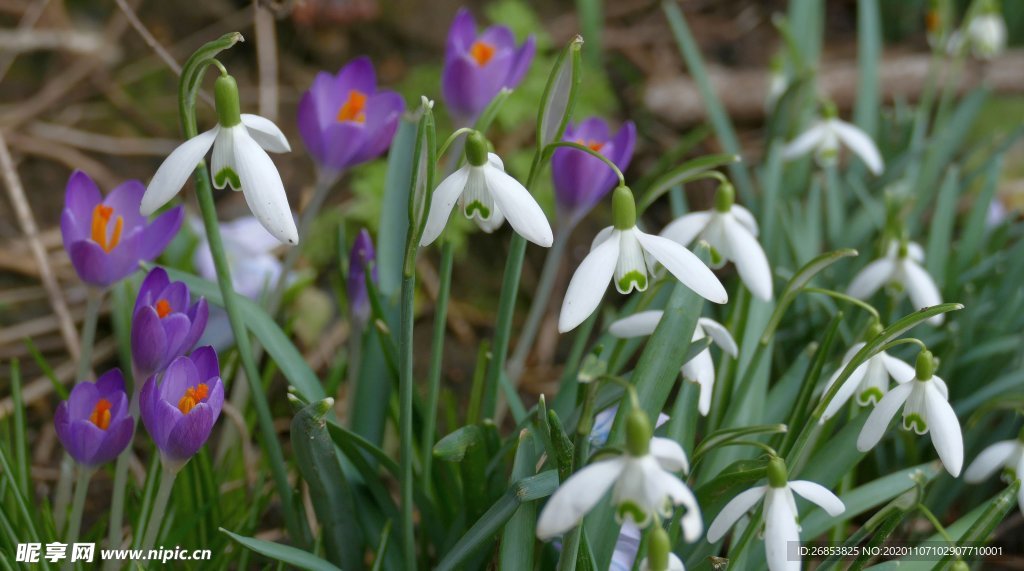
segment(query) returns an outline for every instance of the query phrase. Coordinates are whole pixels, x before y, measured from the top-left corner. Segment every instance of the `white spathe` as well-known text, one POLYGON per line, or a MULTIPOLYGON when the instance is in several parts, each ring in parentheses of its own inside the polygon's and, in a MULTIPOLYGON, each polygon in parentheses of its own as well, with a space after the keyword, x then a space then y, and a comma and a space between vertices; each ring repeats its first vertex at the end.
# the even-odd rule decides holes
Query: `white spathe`
MULTIPOLYGON (((933 279, 923 267, 924 252, 918 243, 908 242, 905 255, 900 255, 900 247, 894 242, 889 245, 886 256, 871 262, 856 275, 847 289, 847 294, 862 300, 866 300, 885 284, 898 284, 906 291, 915 309, 921 309, 938 305, 942 302, 938 287, 933 279)), ((930 318, 927 322, 933 325, 942 325, 945 315, 940 314, 930 318)))
POLYGON ((898 411, 903 408, 903 429, 922 435, 930 432, 932 443, 944 467, 954 477, 959 476, 963 462, 963 440, 961 428, 957 417, 948 401, 948 389, 946 383, 936 375, 927 380, 914 379, 895 387, 884 396, 873 409, 863 427, 857 441, 858 450, 865 452, 874 447, 880 440, 898 411))
POLYGON ((707 538, 710 543, 717 542, 742 516, 748 512, 763 498, 765 503, 763 514, 764 538, 767 566, 772 571, 800 570, 801 563, 799 559, 789 560, 787 553, 789 542, 799 542, 798 514, 793 494, 794 492, 824 509, 832 517, 838 516, 846 510, 842 501, 826 488, 814 482, 803 480, 788 481, 785 487, 760 486, 746 490, 729 501, 708 528, 707 538))
POLYGON ((487 162, 480 166, 464 165, 446 178, 434 190, 420 246, 427 246, 438 238, 447 224, 450 214, 456 203, 460 204, 466 217, 474 220, 480 228, 489 233, 497 229, 506 219, 516 232, 531 242, 543 247, 550 247, 553 242, 553 233, 547 218, 542 209, 527 189, 515 179, 504 172, 503 163, 495 153, 489 153, 487 162))
POLYGON ((559 331, 563 333, 572 330, 588 318, 598 307, 611 280, 620 293, 627 294, 634 289, 645 291, 655 267, 648 257, 661 264, 679 281, 702 297, 715 303, 723 304, 728 301, 728 296, 722 284, 710 269, 688 249, 666 238, 642 232, 636 226, 623 230, 607 227, 598 234, 590 252, 583 260, 571 279, 564 297, 559 318, 559 331))
MULTIPOLYGON (((859 405, 866 406, 877 403, 888 391, 890 378, 901 384, 912 380, 916 374, 913 366, 889 355, 885 351, 881 351, 856 368, 843 384, 826 408, 819 423, 823 423, 834 416, 838 410, 855 394, 859 405)), ((852 346, 845 354, 840 365, 830 378, 824 390, 827 393, 851 360, 867 343, 861 342, 852 346)))
POLYGON ((663 229, 660 235, 687 247, 696 239, 703 239, 718 252, 724 260, 733 262, 742 281, 755 297, 766 301, 771 300, 773 291, 772 274, 765 252, 757 240, 758 226, 755 218, 750 211, 741 206, 733 204, 728 212, 715 210, 696 212, 681 216, 663 229))
POLYGON ((628 505, 641 511, 644 517, 639 521, 629 520, 641 527, 647 527, 657 517, 670 517, 674 506, 684 506, 686 511, 682 518, 683 534, 687 541, 694 541, 701 534, 703 527, 699 506, 691 490, 673 472, 687 471, 688 465, 685 454, 679 444, 670 439, 655 437, 650 440, 650 451, 641 457, 626 454, 595 462, 575 473, 558 488, 548 501, 541 513, 536 528, 537 538, 544 540, 558 536, 580 524, 583 518, 601 499, 608 489, 612 488, 612 504, 616 506, 628 505))
MULTIPOLYGON (((684 378, 698 384, 700 388, 698 408, 702 415, 706 416, 710 409, 715 379, 715 366, 709 348, 706 348, 689 361, 683 364, 681 371, 684 378)), ((651 335, 662 318, 664 312, 660 310, 646 310, 618 320, 611 324, 609 331, 614 337, 625 338, 651 335)), ((726 353, 736 359, 738 353, 738 347, 733 337, 723 325, 709 318, 700 317, 695 327, 691 342, 700 340, 707 336, 726 353)))
POLYGON ((814 151, 820 164, 833 164, 838 154, 840 142, 861 159, 871 172, 878 176, 884 170, 884 163, 878 148, 870 137, 864 131, 850 123, 837 118, 824 118, 818 120, 808 129, 785 146, 782 152, 782 159, 790 160, 800 157, 814 151))
POLYGON ((160 166, 150 182, 142 199, 140 211, 145 217, 152 214, 176 195, 212 147, 212 178, 217 189, 229 184, 235 190, 241 190, 250 209, 266 230, 281 242, 293 245, 298 243, 299 237, 281 177, 267 151, 278 153, 290 151, 290 146, 280 129, 270 120, 256 115, 242 114, 240 124, 230 127, 217 126, 186 141, 175 149, 160 166))

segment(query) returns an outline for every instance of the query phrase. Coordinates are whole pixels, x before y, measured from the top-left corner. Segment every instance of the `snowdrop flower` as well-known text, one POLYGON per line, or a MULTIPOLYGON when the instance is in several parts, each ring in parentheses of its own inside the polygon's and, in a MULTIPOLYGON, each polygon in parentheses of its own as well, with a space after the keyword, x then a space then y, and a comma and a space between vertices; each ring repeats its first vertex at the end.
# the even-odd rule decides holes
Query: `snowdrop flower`
MULTIPOLYGON (((911 242, 903 244, 892 242, 888 248, 886 256, 870 263, 857 274, 849 286, 846 293, 851 296, 865 300, 873 294, 882 286, 888 284, 898 284, 907 292, 914 307, 920 309, 941 304, 941 297, 936 283, 921 265, 924 259, 923 249, 918 244, 911 242)), ((945 317, 941 314, 931 318, 927 321, 934 325, 941 325, 945 317)))
POLYGON ((960 473, 963 461, 963 438, 958 419, 948 401, 948 388, 944 381, 933 374, 935 363, 930 351, 922 350, 917 359, 914 379, 896 386, 880 400, 869 416, 857 440, 858 451, 866 452, 878 443, 901 406, 903 407, 903 429, 922 435, 930 432, 932 442, 944 467, 952 476, 957 477, 960 473))
POLYGON ((806 131, 785 146, 782 152, 783 159, 790 160, 803 156, 813 150, 816 154, 816 158, 821 165, 834 164, 838 157, 840 142, 863 161, 870 171, 877 175, 881 174, 884 168, 883 160, 875 144, 869 136, 859 128, 838 118, 834 106, 829 105, 826 109, 825 116, 817 121, 806 131))
POLYGON ((999 10, 997 3, 993 0, 983 0, 972 7, 974 15, 970 17, 963 33, 964 39, 971 49, 973 55, 978 59, 989 60, 999 55, 1005 50, 1007 42, 1007 31, 1005 22, 999 10))
POLYGON ((180 190, 195 168, 212 147, 212 177, 214 186, 219 189, 229 185, 234 190, 241 190, 250 209, 263 226, 279 241, 293 245, 298 244, 298 234, 281 177, 266 151, 281 153, 290 151, 290 146, 280 129, 268 119, 255 115, 241 114, 237 84, 232 76, 223 74, 215 82, 215 97, 218 119, 217 126, 186 141, 172 152, 155 173, 143 197, 140 210, 142 214, 148 216, 172 199, 180 190))
POLYGON ((454 206, 458 201, 465 216, 475 221, 480 228, 489 233, 500 227, 506 218, 515 231, 528 240, 542 247, 550 247, 553 242, 553 234, 549 223, 542 209, 526 188, 512 177, 505 173, 501 159, 495 153, 489 153, 487 140, 478 131, 473 131, 466 139, 465 153, 467 164, 448 176, 434 191, 420 246, 426 246, 435 241, 444 229, 454 206))
POLYGON ((589 317, 598 308, 608 282, 612 281, 619 293, 626 294, 634 290, 645 291, 649 283, 649 276, 653 271, 653 263, 647 256, 660 263, 678 280, 704 298, 723 305, 729 299, 726 291, 716 276, 697 256, 681 245, 666 238, 645 233, 636 228, 636 212, 632 193, 628 187, 620 186, 613 193, 613 226, 605 228, 595 238, 591 251, 576 270, 567 288, 559 318, 559 331, 563 333, 572 330, 589 317))
MULTIPOLYGON (((1021 431, 1016 440, 1004 440, 991 445, 983 450, 971 464, 964 473, 965 480, 970 483, 978 483, 992 476, 999 468, 1003 468, 1003 479, 1010 484, 1017 479, 1024 478, 1024 427, 1021 431)), ((1024 486, 1018 491, 1018 501, 1020 510, 1024 513, 1024 486)))
POLYGON ((729 182, 723 182, 716 191, 715 208, 709 211, 695 212, 682 216, 664 228, 660 235, 686 246, 698 238, 707 242, 722 259, 734 263, 742 281, 755 297, 767 301, 772 298, 772 275, 765 252, 757 241, 758 227, 756 220, 750 211, 734 203, 735 190, 729 182))
MULTIPOLYGON (((912 380, 915 375, 914 367, 897 358, 890 356, 885 351, 881 351, 856 368, 828 404, 819 423, 823 423, 834 416, 839 410, 852 396, 856 395, 856 402, 862 406, 878 403, 888 391, 890 378, 901 384, 912 380)), ((850 361, 867 343, 861 342, 854 345, 846 352, 840 365, 830 378, 824 390, 827 393, 850 361)), ((866 337, 869 341, 881 331, 881 325, 874 321, 866 337)))
POLYGON ((770 63, 770 69, 765 107, 767 112, 771 112, 789 87, 789 80, 785 70, 784 62, 781 54, 776 54, 772 59, 770 63))
POLYGON ((653 437, 649 419, 643 411, 634 409, 628 417, 626 425, 626 453, 609 459, 597 461, 582 469, 563 482, 548 501, 540 515, 537 526, 537 538, 544 540, 560 535, 580 524, 583 518, 601 499, 608 489, 612 488, 612 503, 616 508, 616 518, 618 522, 631 521, 642 528, 648 526, 658 517, 670 517, 674 506, 683 505, 686 509, 682 519, 683 534, 687 541, 693 541, 701 534, 703 526, 698 504, 691 490, 673 472, 688 471, 688 462, 680 445, 671 439, 653 437))
POLYGON ((648 551, 648 557, 642 560, 639 569, 642 571, 685 571, 685 567, 681 560, 671 551, 671 544, 667 532, 658 525, 650 535, 648 551))
MULTIPOLYGON (((706 416, 710 409, 715 379, 715 368, 709 348, 704 350, 682 366, 681 373, 685 379, 697 383, 700 387, 698 408, 702 415, 706 416)), ((616 321, 610 326, 609 331, 614 337, 625 338, 649 335, 653 333, 664 312, 660 310, 646 310, 616 321)), ((691 341, 697 341, 709 335, 714 343, 726 353, 735 358, 738 354, 738 348, 734 339, 723 325, 711 319, 702 317, 697 322, 691 341)))
POLYGON ((769 462, 767 472, 768 484, 746 490, 735 497, 724 507, 709 527, 707 537, 709 542, 714 543, 721 539, 732 525, 764 498, 763 522, 764 540, 767 564, 770 571, 800 570, 800 560, 790 560, 788 556, 788 543, 800 541, 797 509, 793 492, 821 507, 833 518, 846 511, 843 502, 826 488, 814 482, 803 480, 789 481, 785 464, 781 458, 773 457, 769 462))

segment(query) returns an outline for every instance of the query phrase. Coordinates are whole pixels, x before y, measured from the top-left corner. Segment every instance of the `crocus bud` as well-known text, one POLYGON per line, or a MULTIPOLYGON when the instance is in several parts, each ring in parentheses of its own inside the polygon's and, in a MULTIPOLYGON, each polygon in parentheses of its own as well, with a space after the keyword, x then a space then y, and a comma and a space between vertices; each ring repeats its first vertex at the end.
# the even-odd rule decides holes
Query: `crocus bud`
POLYGON ((105 197, 87 174, 76 170, 68 180, 61 220, 61 229, 64 247, 80 279, 93 286, 106 287, 127 277, 136 271, 140 262, 153 260, 160 254, 179 230, 183 219, 182 207, 175 207, 160 215, 151 224, 139 211, 145 189, 141 182, 133 180, 121 184, 105 197))
MULTIPOLYGON (((618 179, 613 170, 599 159, 577 149, 561 147, 554 151, 551 161, 551 169, 559 218, 566 224, 572 225, 585 215, 613 189, 618 179)), ((598 117, 592 117, 576 125, 569 124, 562 139, 584 145, 608 158, 623 172, 627 169, 632 158, 636 137, 635 125, 627 120, 613 137, 606 122, 598 117)))
POLYGON ((649 419, 645 412, 638 408, 634 408, 629 414, 627 418, 626 431, 626 437, 627 449, 630 455, 636 457, 644 456, 649 453, 650 442, 653 433, 649 419))
POLYGON ((57 436, 69 454, 81 465, 92 467, 98 466, 114 459, 127 447, 133 437, 135 424, 130 414, 123 376, 120 370, 115 368, 100 376, 95 383, 87 381, 80 382, 72 390, 68 399, 58 406, 54 419, 57 436))
POLYGON ((513 33, 506 26, 492 26, 478 34, 473 16, 467 9, 463 8, 457 14, 448 34, 442 80, 442 94, 445 102, 459 123, 467 125, 473 122, 502 88, 515 88, 522 80, 535 54, 535 40, 533 36, 528 37, 521 46, 517 47, 513 33))
POLYGON ((132 359, 138 375, 144 378, 162 370, 175 358, 189 352, 199 340, 205 329, 208 317, 208 306, 204 297, 191 304, 189 288, 182 282, 172 282, 164 269, 158 267, 149 272, 141 285, 133 313, 131 336, 132 359))
POLYGON ((311 87, 303 95, 298 106, 297 123, 302 138, 310 153, 321 167, 332 171, 339 172, 382 155, 390 146, 405 106, 401 95, 389 90, 378 90, 374 66, 367 57, 359 57, 349 63, 334 75, 324 72, 318 73, 311 87))
POLYGON ((619 186, 614 190, 612 199, 613 221, 614 228, 618 230, 628 230, 636 227, 636 208, 632 192, 627 186, 619 186))
POLYGON ((785 462, 782 458, 775 456, 770 458, 767 468, 767 477, 769 485, 773 488, 785 488, 788 484, 788 476, 785 462))
POLYGON ((201 448, 208 438, 221 411, 224 395, 217 356, 212 347, 206 346, 198 349, 189 356, 182 356, 173 360, 165 371, 159 384, 155 375, 149 378, 143 386, 140 396, 140 407, 143 423, 161 452, 163 460, 168 466, 181 467, 201 448))
POLYGON ((377 283, 378 279, 374 247, 371 237, 366 229, 361 229, 354 242, 349 255, 349 268, 347 288, 349 307, 354 319, 361 324, 365 324, 370 313, 369 295, 366 282, 366 273, 370 270, 372 282, 377 283))

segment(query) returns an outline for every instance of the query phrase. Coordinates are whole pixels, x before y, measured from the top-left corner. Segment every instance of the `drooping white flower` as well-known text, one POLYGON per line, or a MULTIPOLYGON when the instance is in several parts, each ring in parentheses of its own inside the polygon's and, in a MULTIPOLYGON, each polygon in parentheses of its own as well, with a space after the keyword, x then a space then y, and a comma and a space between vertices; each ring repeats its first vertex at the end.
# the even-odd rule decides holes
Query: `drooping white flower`
POLYGON ((540 514, 536 530, 538 538, 545 540, 562 534, 578 525, 586 514, 596 505, 610 488, 612 492, 612 503, 616 508, 616 517, 619 522, 631 521, 642 528, 648 526, 658 517, 668 517, 675 506, 684 506, 686 510, 682 518, 683 535, 689 541, 693 541, 701 534, 703 527, 699 507, 691 490, 673 473, 689 471, 685 454, 679 444, 670 439, 653 437, 649 419, 643 411, 635 410, 629 415, 626 426, 627 450, 625 454, 597 461, 580 470, 564 481, 551 497, 540 514))
POLYGON ((838 516, 846 510, 843 502, 826 488, 814 482, 804 480, 788 481, 785 465, 781 458, 773 457, 768 464, 768 484, 746 490, 727 503, 708 528, 707 539, 711 544, 721 539, 730 528, 764 497, 763 526, 766 561, 770 571, 800 570, 800 559, 792 560, 788 557, 789 542, 800 542, 797 510, 793 492, 821 507, 831 516, 838 516))
POLYGON ((960 473, 963 461, 963 440, 961 428, 956 415, 948 401, 948 389, 946 383, 934 374, 934 361, 930 351, 922 350, 918 357, 913 380, 898 385, 885 395, 873 409, 861 431, 857 441, 858 450, 865 452, 874 447, 885 433, 893 417, 903 407, 903 429, 922 435, 930 432, 932 443, 942 463, 948 472, 956 478, 960 473))
POLYGON ((280 174, 267 152, 281 153, 290 151, 290 146, 280 129, 270 120, 256 115, 240 114, 237 87, 232 76, 223 75, 216 81, 218 124, 213 128, 186 141, 172 152, 155 173, 143 197, 140 210, 143 215, 148 216, 172 199, 178 193, 197 165, 212 147, 212 170, 214 187, 222 188, 229 184, 233 190, 241 190, 250 209, 267 231, 282 242, 294 245, 298 243, 298 233, 280 174))
MULTIPOLYGON (((702 415, 707 415, 710 409, 715 379, 715 366, 709 348, 702 351, 689 361, 683 364, 681 372, 685 379, 696 383, 701 387, 698 402, 698 408, 702 415)), ((662 318, 664 312, 660 310, 645 310, 613 322, 608 330, 614 337, 625 338, 651 335, 662 318)), ((738 348, 731 334, 723 325, 709 318, 700 317, 696 325, 690 342, 697 341, 709 335, 714 343, 726 353, 735 358, 738 353, 738 348)))
POLYGON ((475 131, 467 137, 465 148, 467 163, 443 180, 434 191, 420 246, 430 245, 441 234, 456 203, 459 203, 465 216, 475 221, 482 230, 489 233, 499 228, 506 219, 516 232, 531 242, 543 247, 550 247, 553 242, 553 234, 547 218, 542 209, 527 189, 515 179, 504 172, 503 162, 496 154, 487 152, 487 144, 482 135, 475 131))
POLYGON ((671 550, 671 544, 670 539, 666 531, 661 526, 657 526, 650 534, 648 544, 648 555, 640 563, 639 567, 640 571, 685 571, 685 567, 683 563, 671 550))
MULTIPOLYGON (((847 294, 856 298, 866 300, 885 284, 897 284, 907 292, 914 307, 920 309, 941 304, 941 296, 935 281, 922 266, 924 259, 924 252, 920 245, 909 241, 905 247, 896 242, 891 242, 885 257, 873 261, 863 268, 854 278, 847 289, 847 294)), ((944 320, 944 315, 940 314, 928 319, 929 324, 941 325, 944 320)))
POLYGON ((979 59, 988 60, 1000 55, 1005 49, 1007 42, 1007 28, 1002 15, 995 11, 990 11, 978 15, 970 19, 965 32, 966 40, 970 47, 973 55, 979 59))
POLYGON ((634 290, 645 291, 649 284, 649 277, 654 271, 653 262, 661 263, 675 278, 704 298, 719 304, 727 303, 728 296, 722 284, 710 269, 692 252, 672 240, 640 231, 636 226, 635 206, 631 191, 621 185, 613 192, 613 210, 615 224, 602 230, 595 239, 590 252, 574 273, 564 297, 559 318, 559 331, 563 333, 572 330, 589 317, 597 309, 610 280, 621 294, 626 294, 634 290))
POLYGON ((783 159, 792 160, 813 151, 819 163, 823 165, 833 164, 838 158, 840 142, 860 158, 872 173, 880 175, 884 168, 884 162, 878 149, 873 141, 864 131, 852 124, 839 119, 833 111, 817 121, 808 129, 785 146, 782 152, 783 159))
MULTIPOLYGON (((914 367, 897 358, 880 351, 854 370, 828 404, 819 422, 823 423, 834 416, 851 397, 856 395, 856 402, 862 406, 877 404, 888 391, 890 378, 900 384, 913 380, 915 374, 914 367)), ((823 393, 827 394, 849 362, 867 343, 861 342, 852 346, 845 354, 840 365, 830 378, 823 393)), ((869 338, 874 335, 869 332, 869 338)))
MULTIPOLYGON (((1024 428, 1017 439, 1007 440, 994 443, 983 450, 968 467, 965 471, 964 478, 968 483, 979 483, 990 477, 1001 468, 1003 469, 1003 479, 1009 483, 1019 478, 1024 478, 1024 428)), ((1024 514, 1024 485, 1018 492, 1018 501, 1020 510, 1024 514)))
POLYGON ((757 239, 758 227, 756 220, 750 211, 734 203, 734 190, 731 184, 723 183, 717 191, 715 209, 690 213, 675 220, 663 229, 660 235, 688 247, 697 238, 707 242, 726 261, 733 262, 742 281, 755 297, 766 301, 771 299, 773 290, 771 269, 764 251, 757 239))

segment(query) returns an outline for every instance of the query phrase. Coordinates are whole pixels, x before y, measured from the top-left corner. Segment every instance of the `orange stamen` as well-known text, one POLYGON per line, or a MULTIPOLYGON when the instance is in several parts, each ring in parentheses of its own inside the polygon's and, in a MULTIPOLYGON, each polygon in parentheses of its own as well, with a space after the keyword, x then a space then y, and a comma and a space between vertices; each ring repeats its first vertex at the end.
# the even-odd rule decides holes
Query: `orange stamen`
POLYGON ((346 101, 339 110, 337 114, 337 118, 338 122, 353 121, 360 123, 364 123, 366 118, 365 113, 365 108, 367 97, 366 93, 356 90, 349 90, 346 101))
POLYGON ((489 43, 483 41, 477 40, 472 45, 469 52, 471 56, 477 64, 479 66, 484 66, 492 59, 496 51, 495 46, 489 43))
POLYGON ((172 312, 172 307, 166 299, 161 299, 156 302, 155 307, 158 317, 162 319, 168 315, 172 312))
POLYGON ((577 144, 583 145, 588 147, 592 150, 596 152, 600 152, 603 147, 605 143, 599 141, 593 140, 586 141, 586 142, 582 139, 577 139, 577 144))
POLYGON ((194 387, 187 388, 184 395, 180 400, 178 404, 178 408, 183 414, 187 414, 204 399, 208 396, 209 390, 206 384, 201 383, 194 387))
POLYGON ((114 211, 112 207, 101 204, 98 204, 93 211, 91 231, 91 237, 104 251, 108 253, 118 245, 123 228, 123 219, 120 215, 115 218, 113 233, 108 237, 108 227, 114 211))
POLYGON ((103 430, 107 430, 111 420, 111 415, 110 410, 112 406, 111 402, 105 399, 99 399, 95 406, 93 411, 89 418, 92 423, 103 430))

